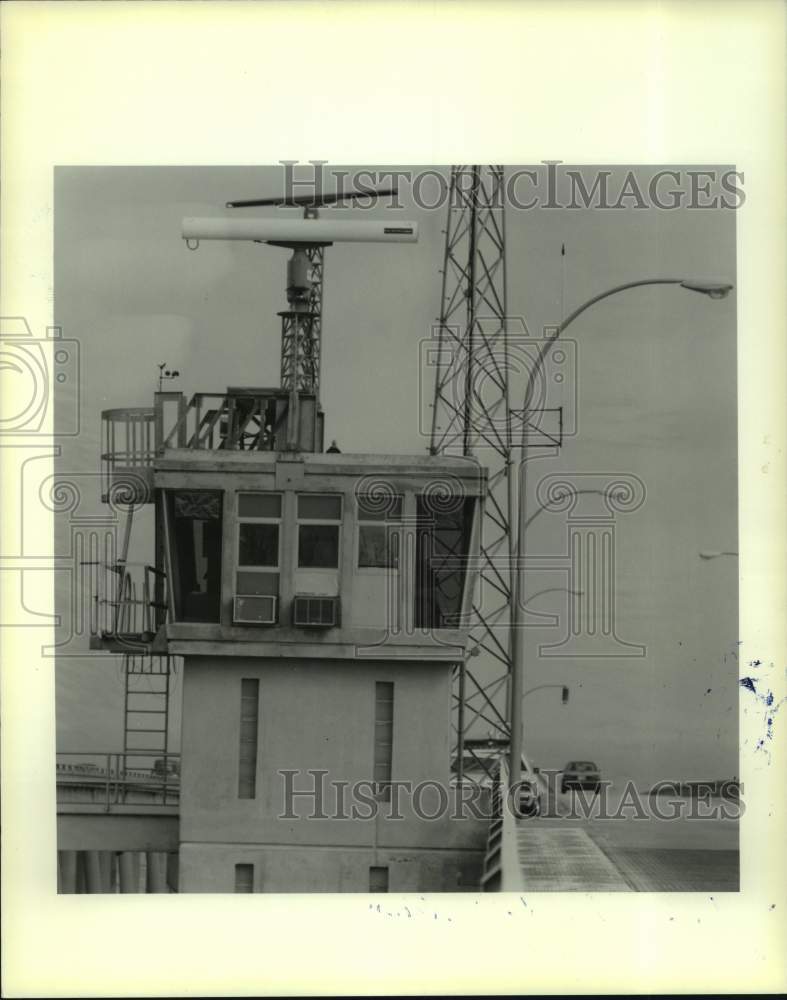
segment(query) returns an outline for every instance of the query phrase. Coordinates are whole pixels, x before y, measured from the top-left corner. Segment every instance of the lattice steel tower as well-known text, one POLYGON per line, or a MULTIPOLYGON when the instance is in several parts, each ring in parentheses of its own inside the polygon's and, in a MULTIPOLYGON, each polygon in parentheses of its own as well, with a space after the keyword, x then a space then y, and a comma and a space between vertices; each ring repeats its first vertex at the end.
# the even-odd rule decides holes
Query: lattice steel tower
POLYGON ((477 457, 490 471, 483 519, 478 587, 472 609, 473 618, 467 657, 455 670, 453 694, 456 770, 462 778, 466 735, 480 721, 500 739, 510 740, 508 689, 511 672, 510 619, 514 546, 511 525, 515 502, 512 463, 513 438, 509 380, 509 349, 506 316, 506 263, 504 201, 504 173, 502 165, 456 166, 451 169, 443 272, 431 438, 431 454, 459 454, 477 457), (480 658, 471 670, 469 656, 480 658))

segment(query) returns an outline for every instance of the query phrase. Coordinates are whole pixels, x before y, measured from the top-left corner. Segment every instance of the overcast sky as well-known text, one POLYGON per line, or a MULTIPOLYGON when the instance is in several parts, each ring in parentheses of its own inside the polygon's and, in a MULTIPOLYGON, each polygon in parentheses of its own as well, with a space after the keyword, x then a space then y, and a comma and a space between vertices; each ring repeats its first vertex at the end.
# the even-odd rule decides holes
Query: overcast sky
MULTIPOLYGON (((559 641, 560 629, 527 631, 526 688, 551 681, 570 685, 570 703, 562 707, 558 691, 539 691, 525 702, 526 748, 543 767, 558 767, 572 758, 596 759, 606 774, 648 782, 668 776, 713 777, 737 774, 737 559, 702 560, 700 550, 737 550, 735 295, 719 303, 674 287, 632 290, 590 309, 570 330, 577 343, 578 433, 566 440, 560 455, 539 461, 538 477, 555 472, 629 473, 646 484, 645 503, 616 522, 617 631, 621 639, 647 647, 645 657, 559 659, 538 657, 538 644, 559 641)), ((82 434, 63 448, 61 471, 98 469, 100 410, 109 406, 151 405, 160 361, 181 369, 181 390, 222 392, 227 385, 278 385, 280 335, 278 311, 284 307, 285 250, 243 243, 205 243, 190 253, 180 239, 181 216, 225 214, 225 200, 281 193, 282 168, 60 168, 55 180, 55 321, 80 342, 83 362, 81 390, 82 434)), ((422 368, 422 345, 438 312, 445 211, 417 208, 403 186, 401 218, 419 222, 419 244, 384 246, 334 245, 326 253, 322 386, 327 441, 335 437, 344 452, 423 453, 428 444, 419 427, 424 401, 431 397, 432 373, 422 368)), ((507 212, 508 312, 525 318, 532 335, 600 290, 644 277, 705 276, 735 278, 735 212, 722 210, 540 209, 507 212)), ((122 748, 122 682, 117 658, 63 658, 57 674, 58 747, 63 750, 122 748)), ((527 542, 530 553, 548 555, 565 550, 566 516, 548 514, 535 521, 527 542)), ((566 596, 559 592, 541 597, 533 607, 565 618, 566 596)), ((552 585, 552 578, 533 574, 530 594, 552 585)), ((379 208, 361 214, 365 219, 391 213, 379 208)))

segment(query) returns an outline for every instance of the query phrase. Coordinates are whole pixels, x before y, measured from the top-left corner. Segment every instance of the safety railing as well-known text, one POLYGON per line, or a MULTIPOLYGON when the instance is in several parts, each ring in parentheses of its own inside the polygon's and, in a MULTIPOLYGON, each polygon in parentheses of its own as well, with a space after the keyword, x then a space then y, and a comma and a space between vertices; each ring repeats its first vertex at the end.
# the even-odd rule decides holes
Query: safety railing
POLYGON ((135 407, 133 408, 116 408, 102 411, 102 431, 103 449, 102 458, 124 468, 136 468, 147 467, 151 462, 155 453, 155 409, 151 407, 135 407))
POLYGON ((121 562, 113 563, 89 562, 84 564, 95 567, 94 613, 92 620, 97 634, 104 636, 154 636, 159 628, 167 619, 168 606, 167 575, 162 569, 143 563, 121 562))
POLYGON ((523 777, 512 789, 509 785, 509 765, 505 755, 496 760, 492 778, 491 816, 481 881, 481 891, 519 891, 522 886, 522 876, 518 850, 517 819, 536 819, 541 813, 539 797, 539 779, 527 761, 523 758, 523 777))
POLYGON ((488 832, 486 850, 483 863, 481 882, 481 891, 498 891, 501 887, 503 858, 502 852, 508 769, 504 759, 500 758, 491 774, 491 816, 488 832))
POLYGON ((157 444, 159 449, 180 448, 203 450, 271 450, 282 445, 280 440, 288 411, 288 396, 280 390, 232 391, 225 393, 195 393, 188 402, 181 405, 175 422, 167 431, 163 417, 159 420, 160 434, 157 444))
POLYGON ((119 504, 139 504, 149 502, 152 496, 151 473, 156 450, 156 412, 154 407, 112 408, 102 412, 102 492, 105 498, 119 504))
POLYGON ((162 752, 154 755, 149 751, 133 751, 100 753, 84 751, 80 752, 57 752, 56 757, 56 780, 59 803, 100 805, 107 812, 117 805, 141 805, 153 807, 173 806, 179 803, 180 773, 180 754, 162 752))
MULTIPOLYGON (((289 421, 290 395, 282 389, 255 389, 231 388, 223 393, 197 392, 187 400, 182 393, 168 392, 155 393, 155 406, 104 410, 102 414, 102 490, 104 499, 117 505, 135 506, 153 502, 153 467, 156 456, 167 449, 258 451, 281 451, 291 446, 289 421)), ((323 419, 315 394, 299 393, 297 411, 291 416, 297 423, 294 439, 302 451, 323 451, 323 419)))

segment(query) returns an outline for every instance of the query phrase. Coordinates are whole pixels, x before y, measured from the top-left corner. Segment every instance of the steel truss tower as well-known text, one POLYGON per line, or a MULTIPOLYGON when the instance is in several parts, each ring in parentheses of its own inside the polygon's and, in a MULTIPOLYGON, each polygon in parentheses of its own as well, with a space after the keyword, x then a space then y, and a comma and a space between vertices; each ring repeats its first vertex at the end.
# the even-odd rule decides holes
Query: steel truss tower
POLYGON ((278 313, 282 319, 281 364, 280 383, 282 389, 290 390, 294 387, 299 392, 319 394, 321 367, 321 353, 324 250, 323 246, 313 246, 304 250, 310 267, 308 298, 300 308, 291 309, 278 313))
POLYGON ((445 243, 430 453, 473 455, 490 471, 484 508, 477 590, 473 603, 470 637, 466 658, 454 671, 454 770, 462 779, 465 759, 467 734, 482 725, 499 740, 510 741, 508 701, 512 665, 510 634, 514 547, 511 524, 515 501, 514 491, 512 412, 510 404, 508 333, 506 319, 506 276, 503 166, 452 166, 445 243))

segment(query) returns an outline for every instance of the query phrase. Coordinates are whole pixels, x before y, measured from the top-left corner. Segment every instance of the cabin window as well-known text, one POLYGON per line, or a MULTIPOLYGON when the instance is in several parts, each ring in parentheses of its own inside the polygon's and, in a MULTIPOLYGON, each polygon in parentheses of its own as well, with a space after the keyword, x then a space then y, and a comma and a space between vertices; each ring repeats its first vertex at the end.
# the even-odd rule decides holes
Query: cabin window
POLYGON ((280 494, 268 493, 243 493, 238 495, 238 517, 236 595, 278 597, 279 587, 282 498, 280 494))
POLYGON ((398 569, 400 526, 402 515, 402 496, 388 496, 381 499, 370 495, 360 495, 358 499, 358 558, 357 565, 359 569, 398 569))
POLYGON ((177 620, 189 622, 218 622, 220 617, 220 592, 222 549, 222 493, 203 491, 172 491, 168 497, 170 521, 170 542, 174 580, 174 595, 177 620))
POLYGON ((448 497, 418 496, 417 501, 415 607, 417 628, 450 628, 459 626, 467 571, 468 554, 473 512, 473 500, 462 496, 448 497))
POLYGON ((308 569, 337 569, 339 564, 339 545, 342 514, 342 497, 338 495, 316 494, 304 494, 297 497, 298 541, 298 567, 308 569))

